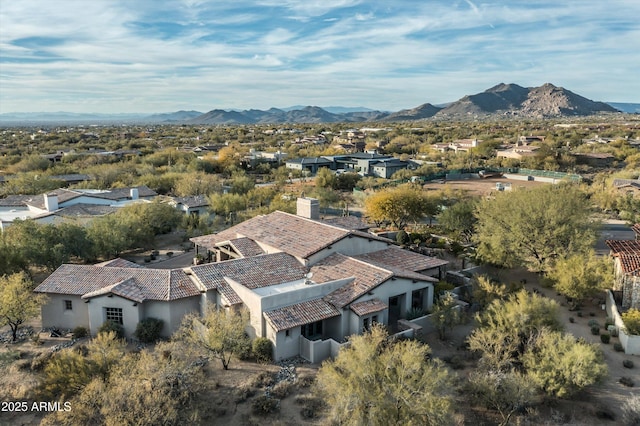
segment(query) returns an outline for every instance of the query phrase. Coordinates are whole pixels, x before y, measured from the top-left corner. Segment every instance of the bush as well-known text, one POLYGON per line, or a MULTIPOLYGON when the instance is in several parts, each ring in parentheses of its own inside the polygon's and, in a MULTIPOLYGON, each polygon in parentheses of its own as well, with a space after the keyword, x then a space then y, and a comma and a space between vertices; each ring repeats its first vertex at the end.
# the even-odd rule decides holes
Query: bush
POLYGON ((569 321, 570 323, 574 323, 575 321, 576 320, 572 317, 569 317, 569 321))
POLYGON ((598 326, 592 326, 591 329, 591 333, 594 335, 599 335, 600 333, 600 327, 598 326))
POLYGON ((622 314, 622 319, 626 329, 627 329, 628 334, 636 335, 640 335, 640 310, 636 309, 630 309, 622 314))
POLYGON ((412 308, 411 310, 407 311, 406 315, 406 319, 410 321, 411 320, 424 316, 424 312, 422 309, 418 308, 412 308))
POLYGON ((113 321, 105 321, 100 327, 98 330, 98 334, 103 333, 107 333, 111 331, 115 332, 116 337, 120 339, 124 337, 124 330, 123 326, 113 321))
POLYGON ((147 343, 153 343, 157 341, 160 335, 160 333, 163 327, 163 321, 159 319, 153 318, 146 318, 139 322, 134 333, 135 337, 142 342, 147 343))
POLYGON ((610 342, 610 337, 612 337, 608 334, 603 334, 599 336, 601 337, 600 338, 602 343, 607 344, 610 342))
POLYGON ((619 382, 625 386, 630 387, 634 387, 635 383, 634 384, 634 380, 627 376, 624 376, 619 379, 619 382))
POLYGON ((605 328, 608 328, 608 326, 613 325, 615 324, 614 320, 610 317, 607 317, 605 320, 605 328))
POLYGON ((630 369, 634 367, 634 362, 631 360, 623 360, 623 366, 626 368, 630 369))
POLYGON ((273 413, 279 409, 279 400, 277 399, 266 396, 260 396, 253 401, 252 408, 252 412, 257 415, 263 415, 273 413))
POLYGON ((167 253, 166 251, 166 256, 170 258, 171 257, 172 257, 174 253, 172 251, 168 251, 167 253))
POLYGON ((259 388, 263 387, 272 386, 275 382, 275 377, 274 373, 267 371, 263 371, 254 378, 251 385, 259 388))
POLYGON ((255 395, 255 390, 249 385, 243 385, 241 386, 236 388, 234 392, 234 402, 237 404, 245 401, 249 398, 255 395))
POLYGON ((598 321, 594 319, 592 319, 588 321, 588 326, 591 327, 597 327, 599 328, 600 326, 598 321))
POLYGON ((408 234, 404 230, 400 230, 396 235, 396 242, 401 245, 405 245, 411 242, 408 234))
POLYGON ((301 396, 295 399, 296 403, 303 406, 301 410, 301 414, 303 418, 308 419, 312 419, 318 417, 318 411, 322 409, 323 405, 323 401, 321 399, 312 397, 305 396, 301 396))
POLYGON ((578 317, 583 317, 583 315, 582 311, 578 311, 577 314, 578 317))
POLYGON ((256 360, 257 361, 263 363, 270 363, 273 359, 273 346, 271 341, 268 338, 260 337, 254 340, 252 344, 252 353, 256 360))
POLYGON ((616 352, 622 352, 625 350, 620 342, 615 342, 617 343, 614 343, 613 347, 616 352))
POLYGON ((74 328, 72 332, 74 337, 75 338, 79 339, 82 338, 87 337, 89 333, 87 328, 82 326, 77 326, 79 327, 74 328))
POLYGON ((271 395, 279 399, 283 399, 287 397, 291 392, 294 387, 293 383, 286 381, 281 381, 276 384, 271 390, 271 395))

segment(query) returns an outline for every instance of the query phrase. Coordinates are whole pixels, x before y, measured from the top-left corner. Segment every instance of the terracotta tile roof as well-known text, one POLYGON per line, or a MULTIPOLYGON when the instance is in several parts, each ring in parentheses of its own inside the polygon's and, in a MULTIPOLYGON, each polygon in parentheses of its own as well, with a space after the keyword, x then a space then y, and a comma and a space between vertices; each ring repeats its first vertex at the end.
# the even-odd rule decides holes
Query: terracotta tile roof
POLYGON ((138 264, 121 258, 117 258, 110 260, 96 264, 93 266, 110 267, 134 268, 144 268, 144 266, 138 264))
POLYGON ((126 267, 128 268, 64 264, 60 267, 46 279, 36 288, 34 292, 77 295, 81 296, 98 292, 103 294, 116 291, 123 295, 137 298, 141 301, 150 300, 157 300, 166 301, 199 295, 200 291, 196 286, 182 270, 168 270, 126 267), (111 290, 104 290, 105 287, 111 287, 111 290))
POLYGON ((280 331, 338 316, 340 316, 340 312, 335 307, 321 299, 316 299, 303 302, 269 311, 263 313, 263 315, 276 331, 280 331))
POLYGON ((640 254, 640 241, 636 240, 606 240, 606 243, 610 248, 614 255, 617 255, 622 253, 629 254, 640 254))
POLYGON ((177 197, 172 198, 176 204, 181 204, 189 208, 200 207, 204 207, 209 206, 209 202, 206 196, 202 195, 195 195, 197 196, 177 197))
POLYGON ((192 238, 191 240, 197 245, 211 249, 218 243, 245 237, 297 257, 306 258, 350 234, 348 230, 280 211, 276 211, 268 215, 258 216, 243 222, 217 234, 192 238))
POLYGON ((448 264, 449 262, 438 258, 427 256, 407 250, 401 248, 396 246, 391 246, 389 248, 370 253, 354 256, 353 257, 373 264, 392 269, 398 269, 416 272, 432 269, 448 264))
POLYGON ((232 245, 236 252, 240 254, 244 257, 249 257, 261 255, 265 253, 256 242, 248 238, 242 238, 235 239, 230 241, 231 246, 232 245))
POLYGON ((350 309, 357 315, 360 316, 367 315, 373 313, 382 311, 388 308, 387 304, 379 299, 375 298, 370 300, 354 303, 350 305, 350 309))
POLYGON ((640 223, 635 223, 631 228, 631 230, 637 235, 635 236, 640 236, 640 223))
POLYGON ((84 299, 90 299, 90 298, 111 293, 136 302, 141 303, 145 300, 145 296, 144 292, 137 283, 134 278, 129 278, 115 284, 84 294, 81 298, 84 299))
POLYGON ((230 278, 250 289, 254 289, 303 279, 308 270, 293 257, 284 253, 275 253, 251 257, 193 266, 190 270, 207 289, 216 289, 224 296, 230 304, 242 303, 242 302, 224 278, 230 278))
POLYGON ((335 253, 319 262, 311 268, 311 272, 313 272, 312 281, 319 283, 354 277, 353 281, 325 296, 324 300, 340 308, 350 303, 362 295, 373 289, 393 276, 391 271, 372 265, 338 253, 335 253))
POLYGON ((366 230, 372 227, 371 225, 365 222, 361 218, 354 216, 345 216, 341 217, 330 218, 322 220, 322 222, 327 224, 349 230, 366 230))
POLYGON ((623 273, 638 276, 640 276, 640 253, 634 254, 620 253, 619 256, 621 268, 623 273))

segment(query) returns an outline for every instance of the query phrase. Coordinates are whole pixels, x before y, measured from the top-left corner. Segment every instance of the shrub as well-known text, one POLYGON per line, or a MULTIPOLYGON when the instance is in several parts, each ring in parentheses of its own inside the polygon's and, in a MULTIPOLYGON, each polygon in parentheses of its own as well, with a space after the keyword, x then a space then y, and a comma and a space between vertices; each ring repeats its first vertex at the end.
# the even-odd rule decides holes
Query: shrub
POLYGON ((407 311, 406 316, 407 320, 411 320, 424 316, 424 312, 422 309, 418 308, 411 308, 413 309, 407 311))
POLYGON ((152 260, 150 256, 146 256, 145 258, 144 256, 144 262, 147 263, 151 262, 151 260, 152 260))
POLYGON ((591 333, 594 335, 599 335, 600 333, 600 327, 598 326, 592 326, 591 329, 591 333))
POLYGON ((583 317, 583 315, 582 311, 578 311, 577 314, 578 317, 583 317))
POLYGON ((396 235, 396 242, 401 245, 404 245, 410 243, 410 239, 408 234, 404 230, 400 230, 396 235))
POLYGON ((100 327, 98 330, 98 334, 103 333, 107 333, 111 331, 115 332, 116 337, 119 338, 123 338, 124 336, 124 330, 123 326, 113 321, 105 321, 100 327))
POLYGON ((594 319, 592 319, 588 321, 588 326, 591 327, 597 327, 599 328, 600 326, 598 321, 594 319))
POLYGON ((607 344, 610 342, 610 337, 612 337, 608 334, 603 334, 599 336, 601 337, 600 338, 602 343, 607 344))
POLYGON ((255 390, 249 385, 245 384, 236 388, 234 392, 234 401, 236 404, 239 403, 246 401, 247 399, 255 394, 255 390))
POLYGON ((636 335, 640 335, 640 310, 636 309, 630 309, 622 314, 622 319, 627 330, 628 334, 636 335))
POLYGON ((160 335, 160 333, 163 327, 163 321, 159 319, 153 318, 146 318, 139 322, 134 333, 135 337, 142 342, 147 343, 153 343, 157 341, 160 335))
POLYGON ((89 333, 87 328, 82 326, 77 326, 79 327, 74 328, 72 332, 74 337, 75 338, 79 339, 82 338, 87 337, 89 333))
POLYGON ((569 321, 570 323, 574 323, 575 321, 576 320, 572 317, 569 317, 569 321))
POLYGON ((442 292, 446 291, 450 291, 454 289, 455 285, 446 281, 439 281, 435 286, 434 290, 434 294, 437 296, 441 294, 442 292))
POLYGON ((252 405, 252 412, 257 415, 263 415, 273 413, 279 409, 279 400, 274 398, 269 397, 265 395, 266 396, 261 396, 255 399, 252 405))
POLYGON ((167 253, 166 251, 166 256, 168 257, 172 257, 174 253, 172 251, 168 251, 167 253))
POLYGON ((625 350, 620 342, 615 342, 617 343, 614 343, 613 347, 616 352, 622 352, 625 350))
POLYGON ((251 384, 256 387, 260 388, 263 387, 272 386, 275 382, 275 377, 274 373, 267 371, 263 371, 254 378, 251 384))
POLYGON ((260 337, 254 340, 252 344, 252 352, 257 362, 266 363, 273 361, 273 346, 271 341, 268 338, 260 337))
POLYGON ((615 324, 614 320, 610 317, 607 317, 605 320, 605 328, 608 328, 608 326, 613 325, 615 324))
POLYGON ((303 406, 301 410, 301 414, 303 418, 308 419, 312 419, 318 416, 318 412, 323 406, 323 402, 321 399, 312 397, 304 396, 299 397, 294 401, 298 404, 303 406))
POLYGON ((622 406, 623 424, 631 426, 632 425, 640 425, 640 395, 637 395, 628 397, 625 402, 622 406))
POLYGON ((294 387, 293 383, 286 381, 280 381, 273 387, 270 394, 279 399, 283 399, 287 397, 291 392, 294 387))
POLYGON ((634 367, 634 362, 631 360, 626 359, 628 360, 623 360, 623 366, 626 368, 630 369, 634 367))
POLYGON ((634 380, 627 376, 624 376, 619 379, 619 382, 625 386, 630 387, 634 387, 635 383, 634 384, 634 380))

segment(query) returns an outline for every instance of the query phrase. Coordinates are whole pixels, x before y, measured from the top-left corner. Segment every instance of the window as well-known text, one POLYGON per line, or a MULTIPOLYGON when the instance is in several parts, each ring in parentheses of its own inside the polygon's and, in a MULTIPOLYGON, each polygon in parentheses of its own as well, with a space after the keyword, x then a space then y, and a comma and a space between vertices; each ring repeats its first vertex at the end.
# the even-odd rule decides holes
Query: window
POLYGON ((316 340, 322 338, 322 320, 317 322, 308 324, 301 326, 301 335, 310 340, 316 340))
POLYGON ((411 305, 412 309, 423 309, 423 304, 425 292, 425 289, 420 289, 412 292, 412 300, 411 305))
POLYGON ((290 329, 287 329, 285 332, 285 336, 288 337, 290 337, 290 329))
POLYGON ((375 315, 373 316, 372 317, 372 321, 371 319, 372 324, 377 323, 378 321, 378 317, 379 316, 375 315))
POLYGON ((72 301, 70 300, 64 300, 64 309, 67 310, 72 310, 72 301))
POLYGON ((369 330, 369 318, 364 318, 363 321, 363 330, 365 331, 369 330))
POLYGON ((123 319, 122 308, 105 308, 106 314, 106 320, 108 321, 112 321, 118 324, 122 325, 123 323, 123 319))

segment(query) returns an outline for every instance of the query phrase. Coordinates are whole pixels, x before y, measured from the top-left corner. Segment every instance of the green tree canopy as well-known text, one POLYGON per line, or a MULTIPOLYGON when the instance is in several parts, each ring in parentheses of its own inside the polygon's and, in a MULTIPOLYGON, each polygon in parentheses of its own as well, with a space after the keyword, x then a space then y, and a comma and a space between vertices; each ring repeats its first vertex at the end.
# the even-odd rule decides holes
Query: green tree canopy
POLYGON ((478 201, 474 199, 468 199, 457 202, 441 212, 438 216, 438 224, 448 232, 457 234, 463 242, 467 242, 471 241, 477 219, 475 215, 475 208, 478 201))
POLYGON ((596 237, 596 227, 590 216, 590 206, 585 196, 578 187, 570 184, 546 185, 532 189, 498 193, 494 199, 482 200, 476 210, 477 222, 475 239, 478 244, 477 254, 479 259, 491 263, 504 266, 523 266, 535 271, 546 271, 552 266, 554 261, 566 253, 583 253, 592 247, 596 237))
POLYGON ((0 276, 0 326, 8 325, 12 333, 12 340, 16 342, 18 328, 26 321, 38 315, 40 307, 46 300, 45 296, 33 293, 33 284, 25 272, 21 272, 6 276, 0 276))
POLYGON ((365 208, 366 216, 372 221, 379 224, 385 222, 391 222, 394 227, 398 229, 402 229, 411 221, 417 221, 426 216, 433 217, 437 211, 437 204, 435 199, 424 194, 421 190, 409 185, 403 185, 393 188, 389 188, 379 191, 365 199, 365 208))
POLYGON ((368 333, 351 337, 349 346, 341 350, 335 360, 324 363, 317 376, 317 382, 322 394, 329 406, 331 419, 338 424, 351 425, 444 425, 450 423, 451 412, 451 395, 452 385, 449 373, 439 362, 427 359, 430 352, 429 347, 416 341, 406 340, 394 342, 388 340, 388 336, 383 327, 375 326, 368 333))
POLYGON ((226 311, 209 305, 204 319, 193 315, 186 316, 184 320, 181 335, 182 340, 192 344, 201 349, 205 350, 207 354, 221 361, 223 368, 227 371, 232 356, 237 355, 250 348, 250 343, 244 329, 248 324, 248 315, 247 311, 237 312, 233 310, 226 311))
POLYGON ((594 252, 592 251, 585 253, 579 253, 559 258, 551 269, 547 272, 547 276, 553 283, 556 290, 560 293, 570 298, 574 299, 576 303, 605 289, 611 287, 614 278, 612 263, 610 258, 600 257, 596 256, 594 252))

